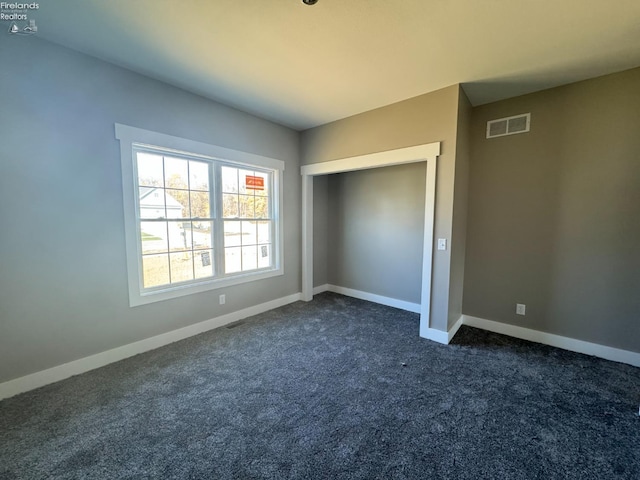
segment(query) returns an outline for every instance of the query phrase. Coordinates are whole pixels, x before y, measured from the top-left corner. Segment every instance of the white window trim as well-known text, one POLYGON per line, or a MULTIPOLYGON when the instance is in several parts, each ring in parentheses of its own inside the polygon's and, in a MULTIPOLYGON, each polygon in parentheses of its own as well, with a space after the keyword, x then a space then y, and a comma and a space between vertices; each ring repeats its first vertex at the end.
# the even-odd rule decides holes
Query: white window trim
POLYGON ((137 306, 206 291, 283 275, 284 271, 284 239, 283 220, 281 214, 283 206, 283 174, 286 164, 280 160, 164 134, 116 123, 115 128, 115 137, 120 141, 126 249, 130 307, 137 306), (136 184, 133 149, 134 144, 144 144, 209 158, 235 164, 241 167, 250 167, 255 166, 274 170, 273 181, 273 198, 277 200, 273 206, 273 218, 277 224, 273 250, 275 254, 274 268, 268 271, 249 272, 236 274, 230 277, 223 277, 204 279, 200 282, 184 285, 168 285, 166 289, 143 292, 140 284, 141 272, 141 248, 137 233, 136 204, 136 184))

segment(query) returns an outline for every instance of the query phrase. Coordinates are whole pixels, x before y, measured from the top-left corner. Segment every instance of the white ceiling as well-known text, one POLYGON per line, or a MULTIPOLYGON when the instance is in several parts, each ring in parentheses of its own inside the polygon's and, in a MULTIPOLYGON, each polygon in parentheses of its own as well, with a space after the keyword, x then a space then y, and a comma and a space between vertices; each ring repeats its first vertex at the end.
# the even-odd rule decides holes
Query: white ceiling
POLYGON ((313 7, 296 0, 42 0, 38 11, 30 17, 37 19, 38 36, 153 77, 223 103, 300 130, 376 108, 461 82, 472 103, 477 105, 640 65, 640 0, 321 0, 313 7))

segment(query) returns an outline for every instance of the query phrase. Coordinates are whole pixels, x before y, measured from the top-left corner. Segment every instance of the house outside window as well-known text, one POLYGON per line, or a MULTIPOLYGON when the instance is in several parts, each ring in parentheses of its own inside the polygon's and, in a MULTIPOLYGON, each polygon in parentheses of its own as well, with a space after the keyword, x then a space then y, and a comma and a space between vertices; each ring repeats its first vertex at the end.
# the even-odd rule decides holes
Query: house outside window
POLYGON ((281 182, 284 165, 282 161, 116 124, 116 137, 120 140, 121 148, 130 302, 133 306, 256 280, 282 274, 282 224, 279 217, 282 198, 281 182))

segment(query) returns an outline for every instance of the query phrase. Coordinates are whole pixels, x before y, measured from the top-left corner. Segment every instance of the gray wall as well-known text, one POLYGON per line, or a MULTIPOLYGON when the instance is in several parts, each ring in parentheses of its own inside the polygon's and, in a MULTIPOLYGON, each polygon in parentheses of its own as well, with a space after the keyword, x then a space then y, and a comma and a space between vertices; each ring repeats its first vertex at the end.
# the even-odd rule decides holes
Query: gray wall
POLYGON ((0 97, 2 101, 0 120, 0 219, 2 223, 0 249, 0 378, 1 382, 214 317, 300 291, 300 180, 297 132, 33 37, 2 36, 0 52, 0 97), (114 121, 125 124, 285 160, 286 164, 284 188, 285 276, 133 308, 128 303, 119 148, 114 135, 114 121), (226 305, 218 306, 217 297, 223 290, 227 297, 226 305))
MULTIPOLYGON (((302 164, 309 164, 438 141, 442 142, 441 155, 438 160, 436 203, 435 236, 447 238, 451 242, 454 196, 454 185, 456 154, 456 141, 459 97, 459 86, 455 85, 444 89, 337 121, 302 132, 301 140, 302 164)), ((448 321, 451 250, 434 252, 431 327, 447 331, 448 321)), ((381 278, 377 288, 381 295, 390 296, 395 290, 395 286, 381 278)), ((395 179, 400 184, 412 184, 411 172, 407 170, 402 178, 395 179)), ((354 283, 351 288, 366 291, 368 285, 354 283)), ((333 225, 329 221, 328 230, 333 230, 333 225)), ((344 276, 356 277, 345 271, 344 276)), ((392 257, 387 260, 391 265, 394 261, 392 257)), ((316 256, 315 264, 322 260, 316 256)))
POLYGON ((328 280, 332 284, 420 304, 421 288, 426 163, 419 163, 338 174, 329 176, 329 195, 328 280))
POLYGON ((640 352, 640 68, 475 108, 471 134, 472 156, 469 190, 469 209, 463 311, 467 314, 601 344, 640 352), (485 129, 488 120, 527 112, 532 113, 530 133, 486 140, 485 129), (527 304, 527 316, 515 316, 515 303, 527 304))

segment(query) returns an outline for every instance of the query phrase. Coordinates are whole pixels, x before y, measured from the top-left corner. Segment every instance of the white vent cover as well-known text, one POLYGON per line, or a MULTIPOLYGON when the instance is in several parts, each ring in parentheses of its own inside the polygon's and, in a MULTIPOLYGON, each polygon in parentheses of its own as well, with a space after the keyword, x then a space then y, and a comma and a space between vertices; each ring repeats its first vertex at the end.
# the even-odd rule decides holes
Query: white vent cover
POLYGON ((531 114, 529 113, 503 118, 494 120, 487 122, 486 138, 491 138, 522 133, 528 132, 530 129, 530 120, 531 114))

